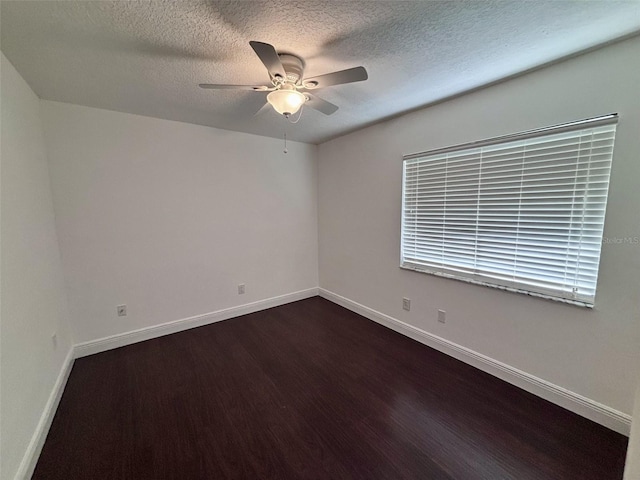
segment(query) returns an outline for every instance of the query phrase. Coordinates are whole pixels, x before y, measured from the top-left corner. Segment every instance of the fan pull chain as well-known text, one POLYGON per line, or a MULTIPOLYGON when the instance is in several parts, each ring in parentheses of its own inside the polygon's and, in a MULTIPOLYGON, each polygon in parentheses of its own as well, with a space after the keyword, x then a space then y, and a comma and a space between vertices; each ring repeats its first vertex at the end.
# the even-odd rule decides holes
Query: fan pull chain
POLYGON ((286 130, 285 128, 284 137, 284 153, 286 154, 288 153, 287 144, 286 130))

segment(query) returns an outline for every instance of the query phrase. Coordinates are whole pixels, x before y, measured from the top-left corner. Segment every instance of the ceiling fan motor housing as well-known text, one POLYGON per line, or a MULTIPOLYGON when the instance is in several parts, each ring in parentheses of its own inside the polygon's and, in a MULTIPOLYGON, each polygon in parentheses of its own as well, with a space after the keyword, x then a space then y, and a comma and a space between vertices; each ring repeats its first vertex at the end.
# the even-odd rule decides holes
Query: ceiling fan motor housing
POLYGON ((286 73, 286 81, 291 83, 296 84, 302 79, 305 65, 303 60, 295 55, 287 54, 278 54, 283 67, 286 73))

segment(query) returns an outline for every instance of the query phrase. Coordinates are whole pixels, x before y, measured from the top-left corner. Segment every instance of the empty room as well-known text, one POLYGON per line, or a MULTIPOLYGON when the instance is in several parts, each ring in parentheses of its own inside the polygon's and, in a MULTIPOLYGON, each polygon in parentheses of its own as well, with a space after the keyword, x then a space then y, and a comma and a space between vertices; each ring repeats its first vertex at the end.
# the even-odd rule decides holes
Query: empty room
POLYGON ((0 268, 0 480, 207 479, 640 480, 640 0, 276 1, 73 1, 0 0, 0 268))

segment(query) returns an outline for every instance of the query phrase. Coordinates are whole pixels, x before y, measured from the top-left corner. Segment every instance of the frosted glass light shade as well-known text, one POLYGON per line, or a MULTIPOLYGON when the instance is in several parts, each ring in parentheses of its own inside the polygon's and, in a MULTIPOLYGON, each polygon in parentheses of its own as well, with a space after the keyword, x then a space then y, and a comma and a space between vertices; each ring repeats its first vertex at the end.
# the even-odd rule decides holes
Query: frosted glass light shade
POLYGON ((306 100, 306 97, 301 93, 293 89, 280 89, 272 92, 267 95, 267 100, 278 113, 285 115, 295 114, 306 100))

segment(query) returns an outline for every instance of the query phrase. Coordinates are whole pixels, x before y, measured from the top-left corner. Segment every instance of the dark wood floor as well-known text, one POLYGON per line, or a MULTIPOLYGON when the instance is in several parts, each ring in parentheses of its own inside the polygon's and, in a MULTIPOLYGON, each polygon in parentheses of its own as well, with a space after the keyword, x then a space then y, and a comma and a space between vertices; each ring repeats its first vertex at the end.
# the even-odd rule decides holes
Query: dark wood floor
POLYGON ((37 479, 316 479, 554 479, 622 479, 626 438, 363 318, 321 298, 317 297, 76 360, 33 477, 37 479))

